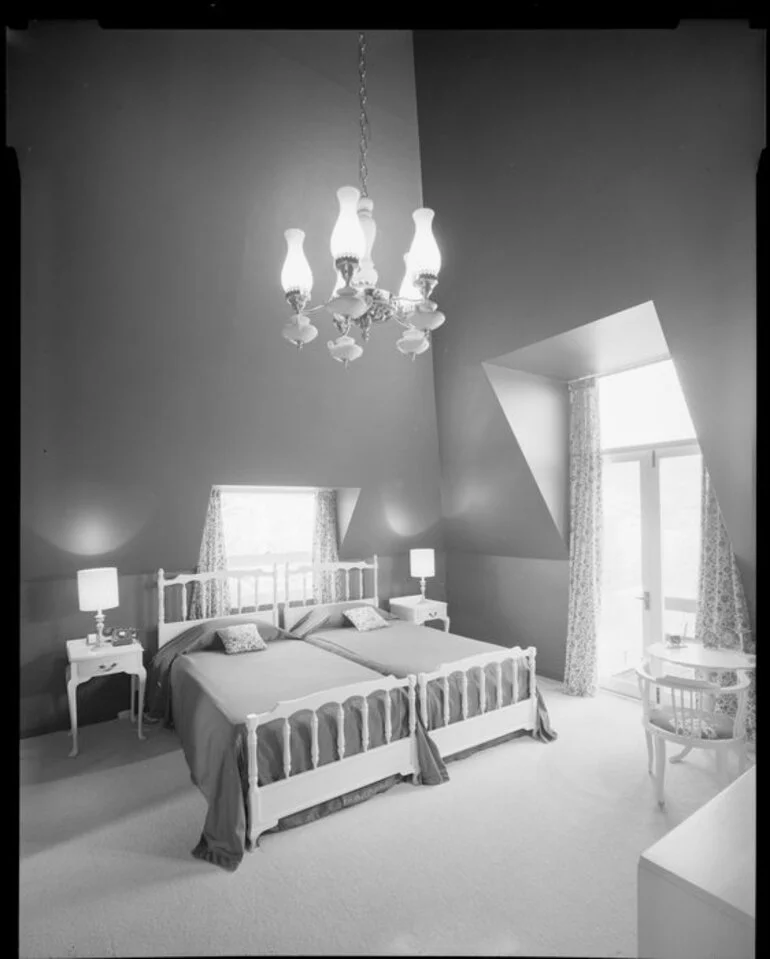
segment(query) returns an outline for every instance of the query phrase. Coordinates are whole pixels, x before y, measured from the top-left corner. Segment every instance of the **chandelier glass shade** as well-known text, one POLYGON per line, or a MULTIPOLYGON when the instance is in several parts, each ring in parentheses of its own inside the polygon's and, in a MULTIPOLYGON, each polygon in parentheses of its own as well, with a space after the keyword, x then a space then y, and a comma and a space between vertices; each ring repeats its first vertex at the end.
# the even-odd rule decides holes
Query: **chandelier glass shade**
POLYGON ((330 251, 338 277, 328 302, 310 307, 314 276, 303 248, 305 233, 297 228, 285 230, 287 250, 281 274, 281 284, 293 314, 283 327, 282 336, 300 349, 317 338, 318 330, 311 321, 311 315, 325 309, 331 316, 339 335, 326 343, 330 356, 345 366, 362 355, 363 348, 350 333, 357 327, 363 341, 368 340, 374 325, 394 320, 405 329, 396 345, 400 352, 413 360, 429 349, 431 333, 446 320, 430 297, 437 283, 441 265, 441 254, 432 231, 433 209, 421 208, 413 212, 415 231, 410 248, 404 256, 405 270, 398 295, 378 287, 379 278, 372 257, 372 249, 376 236, 376 225, 373 215, 373 202, 368 195, 366 157, 369 135, 369 126, 366 111, 366 35, 359 33, 360 119, 361 132, 359 166, 360 189, 346 185, 337 191, 339 212, 330 237, 330 251))

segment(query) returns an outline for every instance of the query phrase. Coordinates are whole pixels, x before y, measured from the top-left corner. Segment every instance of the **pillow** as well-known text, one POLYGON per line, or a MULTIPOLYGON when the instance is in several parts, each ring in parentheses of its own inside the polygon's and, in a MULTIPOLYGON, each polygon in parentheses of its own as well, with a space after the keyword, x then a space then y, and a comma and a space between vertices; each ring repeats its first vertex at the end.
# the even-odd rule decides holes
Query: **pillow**
POLYGON ((259 635, 265 642, 270 642, 285 636, 285 632, 281 629, 273 624, 263 621, 259 621, 254 624, 259 635))
POLYGON ((389 622, 381 615, 379 610, 369 605, 347 609, 344 613, 345 618, 347 618, 358 631, 370 631, 388 626, 389 622))
POLYGON ((332 617, 328 609, 321 607, 312 609, 298 620, 290 630, 290 634, 295 637, 301 639, 325 625, 329 625, 332 617))
POLYGON ((230 655, 264 650, 267 648, 265 640, 260 636, 255 623, 248 623, 218 629, 217 633, 225 648, 225 652, 230 655))

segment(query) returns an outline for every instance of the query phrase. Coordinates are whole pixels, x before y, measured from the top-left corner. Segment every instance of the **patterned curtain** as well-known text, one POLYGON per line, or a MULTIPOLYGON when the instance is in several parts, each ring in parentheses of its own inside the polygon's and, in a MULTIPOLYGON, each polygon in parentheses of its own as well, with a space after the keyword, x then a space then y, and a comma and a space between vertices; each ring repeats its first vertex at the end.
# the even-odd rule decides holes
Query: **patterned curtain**
MULTIPOLYGON (((196 572, 213 572, 227 569, 227 564, 222 509, 222 495, 220 489, 213 486, 209 500, 196 572)), ((215 580, 203 584, 194 582, 188 615, 188 619, 195 620, 229 614, 231 606, 227 580, 215 580)))
MULTIPOLYGON (((755 653, 755 645, 743 586, 730 541, 711 481, 704 463, 702 475, 701 514, 701 545, 696 612, 695 635, 707 648, 743 648, 744 652, 755 653)), ((751 684, 748 691, 746 729, 748 741, 756 742, 756 711, 755 674, 753 670, 750 674, 751 684)), ((734 715, 737 703, 735 696, 723 696, 717 701, 717 710, 734 715)), ((711 674, 723 687, 736 683, 736 673, 711 674)))
POLYGON ((598 683, 597 639, 601 604, 602 488, 602 465, 600 449, 600 425, 596 381, 592 378, 570 384, 570 436, 569 440, 570 490, 569 601, 565 670, 563 691, 569 695, 592 696, 596 694, 598 683))
MULTIPOLYGON (((338 524, 337 491, 333 489, 318 489, 315 494, 315 518, 312 553, 313 564, 335 562, 339 561, 338 546, 338 524)), ((316 575, 313 585, 316 601, 321 603, 334 602, 342 594, 341 575, 326 572, 316 575)))

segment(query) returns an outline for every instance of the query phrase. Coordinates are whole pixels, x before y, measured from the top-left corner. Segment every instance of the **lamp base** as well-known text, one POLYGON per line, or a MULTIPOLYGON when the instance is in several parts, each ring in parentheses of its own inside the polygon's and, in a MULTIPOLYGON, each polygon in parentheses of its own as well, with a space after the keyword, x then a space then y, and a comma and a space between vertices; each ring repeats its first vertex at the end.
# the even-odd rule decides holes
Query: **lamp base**
POLYGON ((427 602, 427 599, 425 595, 426 583, 425 578, 421 576, 420 580, 420 584, 421 596, 418 602, 421 603, 427 602))
POLYGON ((103 629, 105 617, 102 611, 98 610, 95 616, 96 624, 96 631, 94 643, 91 643, 91 647, 95 649, 100 648, 107 645, 103 637, 103 629))

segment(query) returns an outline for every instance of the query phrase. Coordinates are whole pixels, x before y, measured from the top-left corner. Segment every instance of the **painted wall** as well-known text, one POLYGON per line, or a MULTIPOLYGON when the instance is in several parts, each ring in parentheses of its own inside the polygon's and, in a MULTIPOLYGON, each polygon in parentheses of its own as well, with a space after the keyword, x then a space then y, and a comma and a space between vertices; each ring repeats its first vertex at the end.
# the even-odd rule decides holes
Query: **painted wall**
MULTIPOLYGON (((328 243, 337 212, 336 188, 358 177, 358 85, 355 31, 228 32, 102 31, 94 25, 62 23, 11 35, 8 63, 8 140, 18 153, 22 185, 21 731, 28 734, 67 726, 64 641, 87 632, 93 617, 77 611, 76 569, 116 564, 120 571, 121 608, 108 613, 108 622, 135 624, 152 650, 155 602, 151 572, 189 569, 195 564, 211 484, 285 484, 362 487, 345 539, 346 556, 381 554, 382 594, 413 592, 406 553, 410 546, 441 546, 438 449, 431 361, 410 362, 393 348, 399 330, 377 328, 362 357, 346 371, 329 357, 324 343, 337 332, 323 319, 316 343, 298 353, 279 334, 289 312, 279 284, 287 226, 302 227, 316 282, 316 301, 329 295, 335 279, 328 243)), ((411 211, 422 202, 411 33, 375 31, 369 35, 368 76, 372 138, 367 165, 379 232, 374 251, 382 285, 397 289, 412 231, 411 211)), ((80 688, 81 723, 114 717, 127 703, 127 678, 115 676, 80 688)), ((442 575, 431 591, 443 596, 442 575)))
POLYGON ((687 23, 672 31, 416 31, 415 53, 424 201, 436 210, 435 230, 445 264, 436 296, 449 319, 436 343, 434 366, 446 531, 447 577, 453 624, 484 638, 536 646, 543 673, 562 676, 567 612, 567 560, 554 555, 554 525, 535 482, 529 478, 482 368, 482 362, 652 299, 678 371, 735 550, 752 611, 755 603, 755 547, 754 543, 756 338, 755 172, 763 140, 765 35, 738 22, 687 23), (487 502, 506 503, 517 518, 493 530, 486 521, 487 502))

